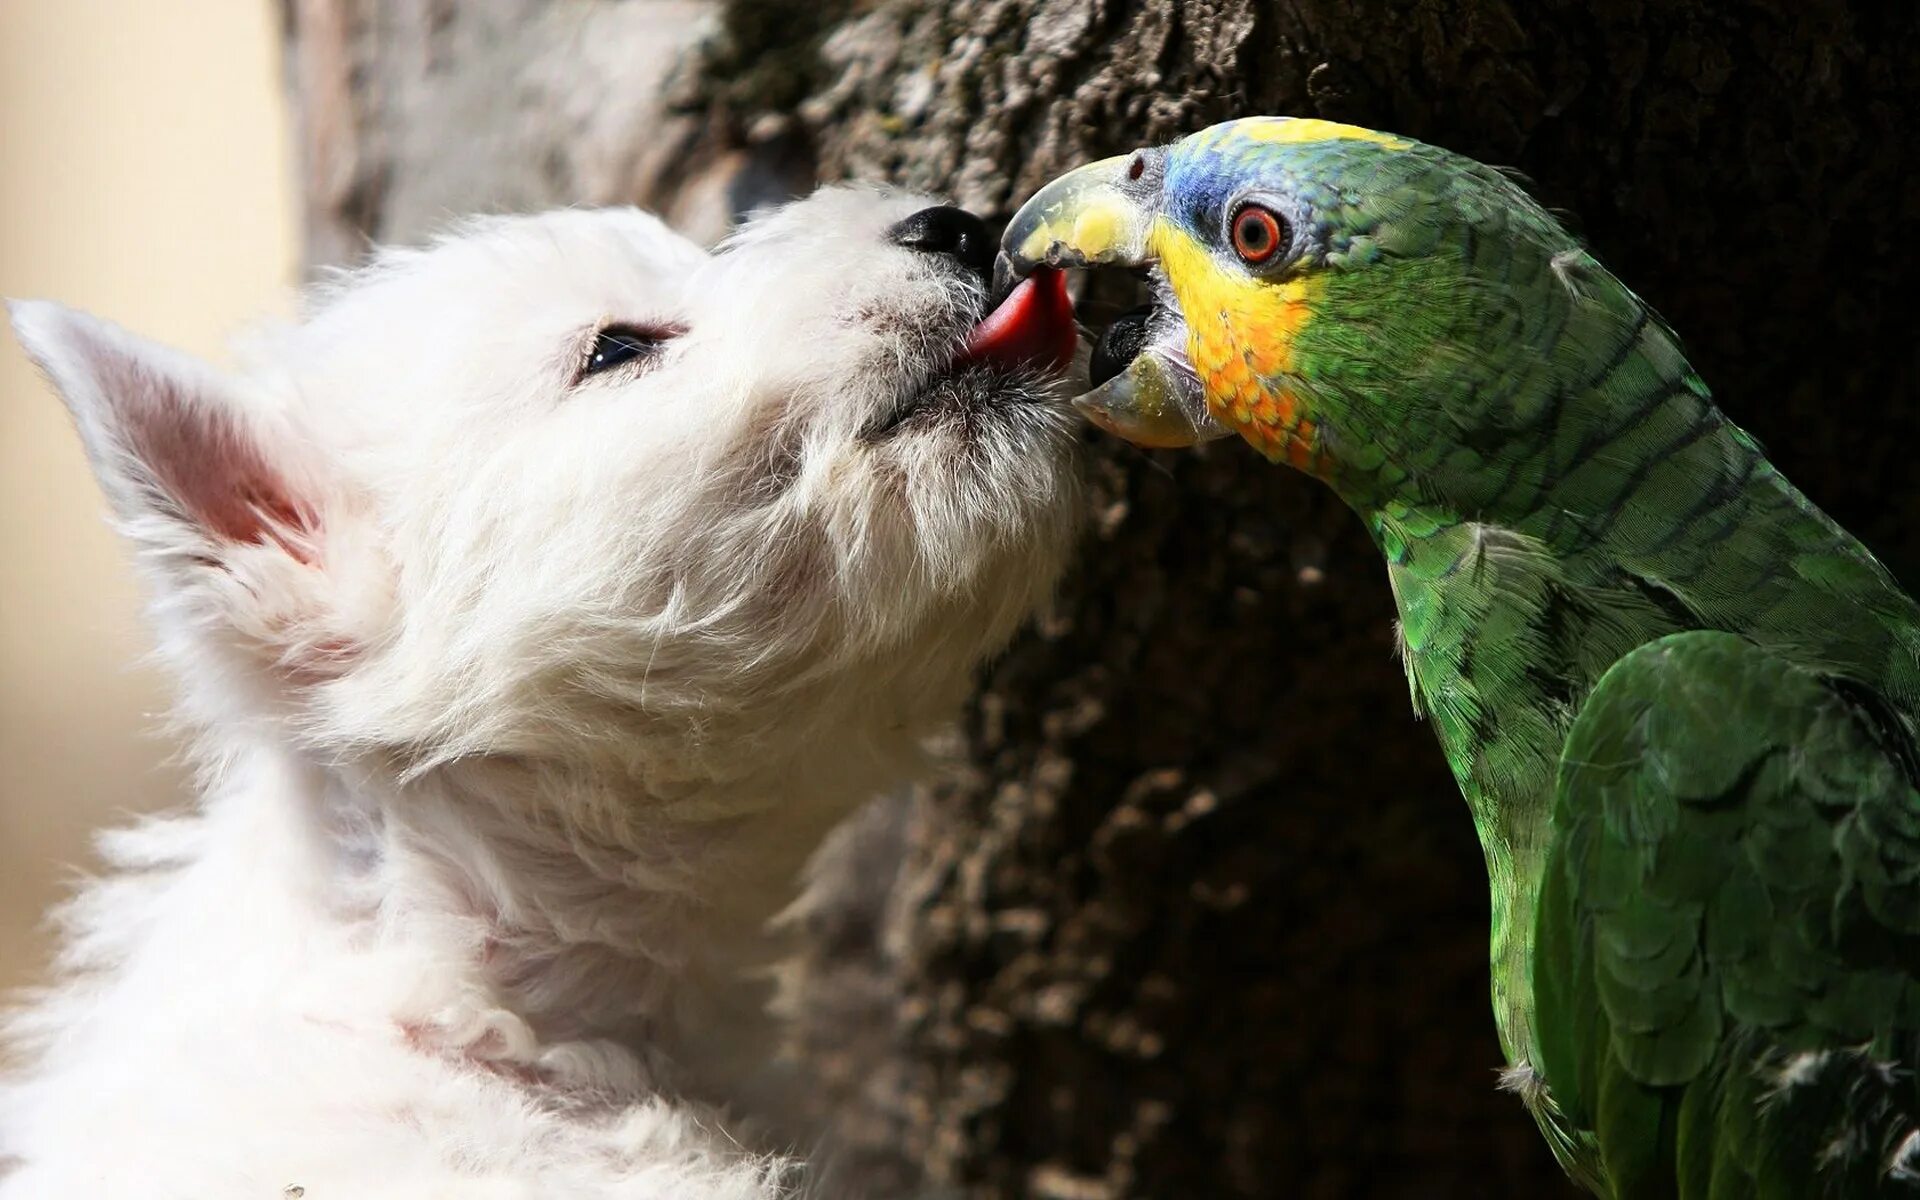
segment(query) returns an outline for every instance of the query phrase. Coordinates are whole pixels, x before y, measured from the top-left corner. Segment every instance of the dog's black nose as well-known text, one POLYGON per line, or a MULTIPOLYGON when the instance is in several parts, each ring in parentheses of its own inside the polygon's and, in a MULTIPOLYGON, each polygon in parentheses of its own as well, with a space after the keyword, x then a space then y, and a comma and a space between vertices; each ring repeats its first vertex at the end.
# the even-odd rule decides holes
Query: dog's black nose
POLYGON ((891 227, 886 235, 899 246, 949 256, 985 279, 991 269, 994 244, 985 223, 975 215, 954 206, 937 206, 916 212, 891 227))

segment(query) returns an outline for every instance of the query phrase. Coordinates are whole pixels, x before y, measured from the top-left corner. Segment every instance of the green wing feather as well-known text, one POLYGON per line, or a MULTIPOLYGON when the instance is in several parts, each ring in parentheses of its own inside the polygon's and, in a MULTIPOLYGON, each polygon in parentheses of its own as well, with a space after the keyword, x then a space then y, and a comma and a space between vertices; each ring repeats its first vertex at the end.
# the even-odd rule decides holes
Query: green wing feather
POLYGON ((1553 818, 1555 835, 1539 907, 1535 977, 1541 1072, 1566 1123, 1591 1132, 1611 1193, 1624 1199, 1920 1195, 1920 1085, 1920 794, 1914 790, 1914 736, 1896 712, 1865 687, 1815 674, 1730 633, 1698 631, 1667 636, 1627 655, 1606 673, 1579 712, 1561 759, 1553 818))

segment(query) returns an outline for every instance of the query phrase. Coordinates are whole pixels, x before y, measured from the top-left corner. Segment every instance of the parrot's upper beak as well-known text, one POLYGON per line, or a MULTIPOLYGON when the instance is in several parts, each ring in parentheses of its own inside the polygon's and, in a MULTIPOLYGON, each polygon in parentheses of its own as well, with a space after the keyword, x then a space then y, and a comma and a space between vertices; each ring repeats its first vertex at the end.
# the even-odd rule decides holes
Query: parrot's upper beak
MULTIPOLYGON (((1039 268, 1144 267, 1156 262, 1153 243, 1166 161, 1164 150, 1145 150, 1088 164, 1054 180, 1029 199, 1009 222, 996 263, 996 283, 1001 290, 1015 278, 1023 278, 1039 268)), ((1138 444, 1157 447, 1185 446, 1229 435, 1231 431, 1209 413, 1202 386, 1187 359, 1184 327, 1170 292, 1164 285, 1153 324, 1159 335, 1142 341, 1130 362, 1073 403, 1097 425, 1138 444)))
POLYGON ((1014 216, 1002 238, 1002 265, 1017 277, 1024 277, 1037 267, 1078 268, 1097 266, 1139 267, 1150 261, 1149 237, 1159 198, 1160 170, 1147 170, 1145 161, 1152 151, 1101 160, 1060 176, 1031 197, 1014 216))

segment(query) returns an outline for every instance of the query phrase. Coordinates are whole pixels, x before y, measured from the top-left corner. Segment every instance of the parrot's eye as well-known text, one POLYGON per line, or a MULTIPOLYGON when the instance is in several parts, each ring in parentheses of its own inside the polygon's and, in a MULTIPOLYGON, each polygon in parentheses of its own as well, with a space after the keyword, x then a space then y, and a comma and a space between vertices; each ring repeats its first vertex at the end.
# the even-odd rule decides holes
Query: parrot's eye
POLYGON ((1243 206, 1234 216, 1231 225, 1231 236, 1234 250, 1245 263, 1258 266, 1269 262, 1289 243, 1290 237, 1285 219, 1267 208, 1254 204, 1243 206))
POLYGON ((577 372, 576 381, 653 354, 667 342, 685 331, 677 326, 643 326, 619 324, 606 326, 599 331, 577 372))

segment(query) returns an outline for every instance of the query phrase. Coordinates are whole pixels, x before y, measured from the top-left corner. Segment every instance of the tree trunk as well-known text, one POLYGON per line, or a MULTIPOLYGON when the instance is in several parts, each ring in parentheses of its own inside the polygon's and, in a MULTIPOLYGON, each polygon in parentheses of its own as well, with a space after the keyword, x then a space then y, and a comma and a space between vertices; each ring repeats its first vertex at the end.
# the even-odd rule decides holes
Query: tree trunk
MULTIPOLYGON (((1096 510, 1079 563, 1054 612, 988 672, 966 717, 954 776, 912 804, 850 830, 828 868, 843 886, 811 918, 816 946, 799 1038, 837 1107, 846 1174, 889 1196, 925 1183, 980 1197, 1519 1196, 1566 1190, 1516 1099, 1499 1094, 1486 981, 1487 886, 1469 821, 1430 734, 1410 720, 1382 569, 1357 522, 1326 491, 1231 444, 1165 455, 1089 439, 1096 510)), ((819 178, 887 178, 1001 215, 1065 167, 1253 112, 1316 115, 1384 127, 1526 171, 1547 203, 1572 211, 1600 256, 1666 313, 1732 416, 1767 441, 1780 467, 1911 581, 1920 580, 1920 532, 1899 480, 1920 427, 1916 342, 1899 299, 1920 267, 1920 189, 1906 144, 1920 117, 1920 7, 1830 0, 1138 0, 823 0, 803 7, 513 0, 290 0, 291 59, 305 137, 311 256, 333 261, 363 236, 414 237, 443 211, 639 199, 710 233, 743 208, 819 178)))

